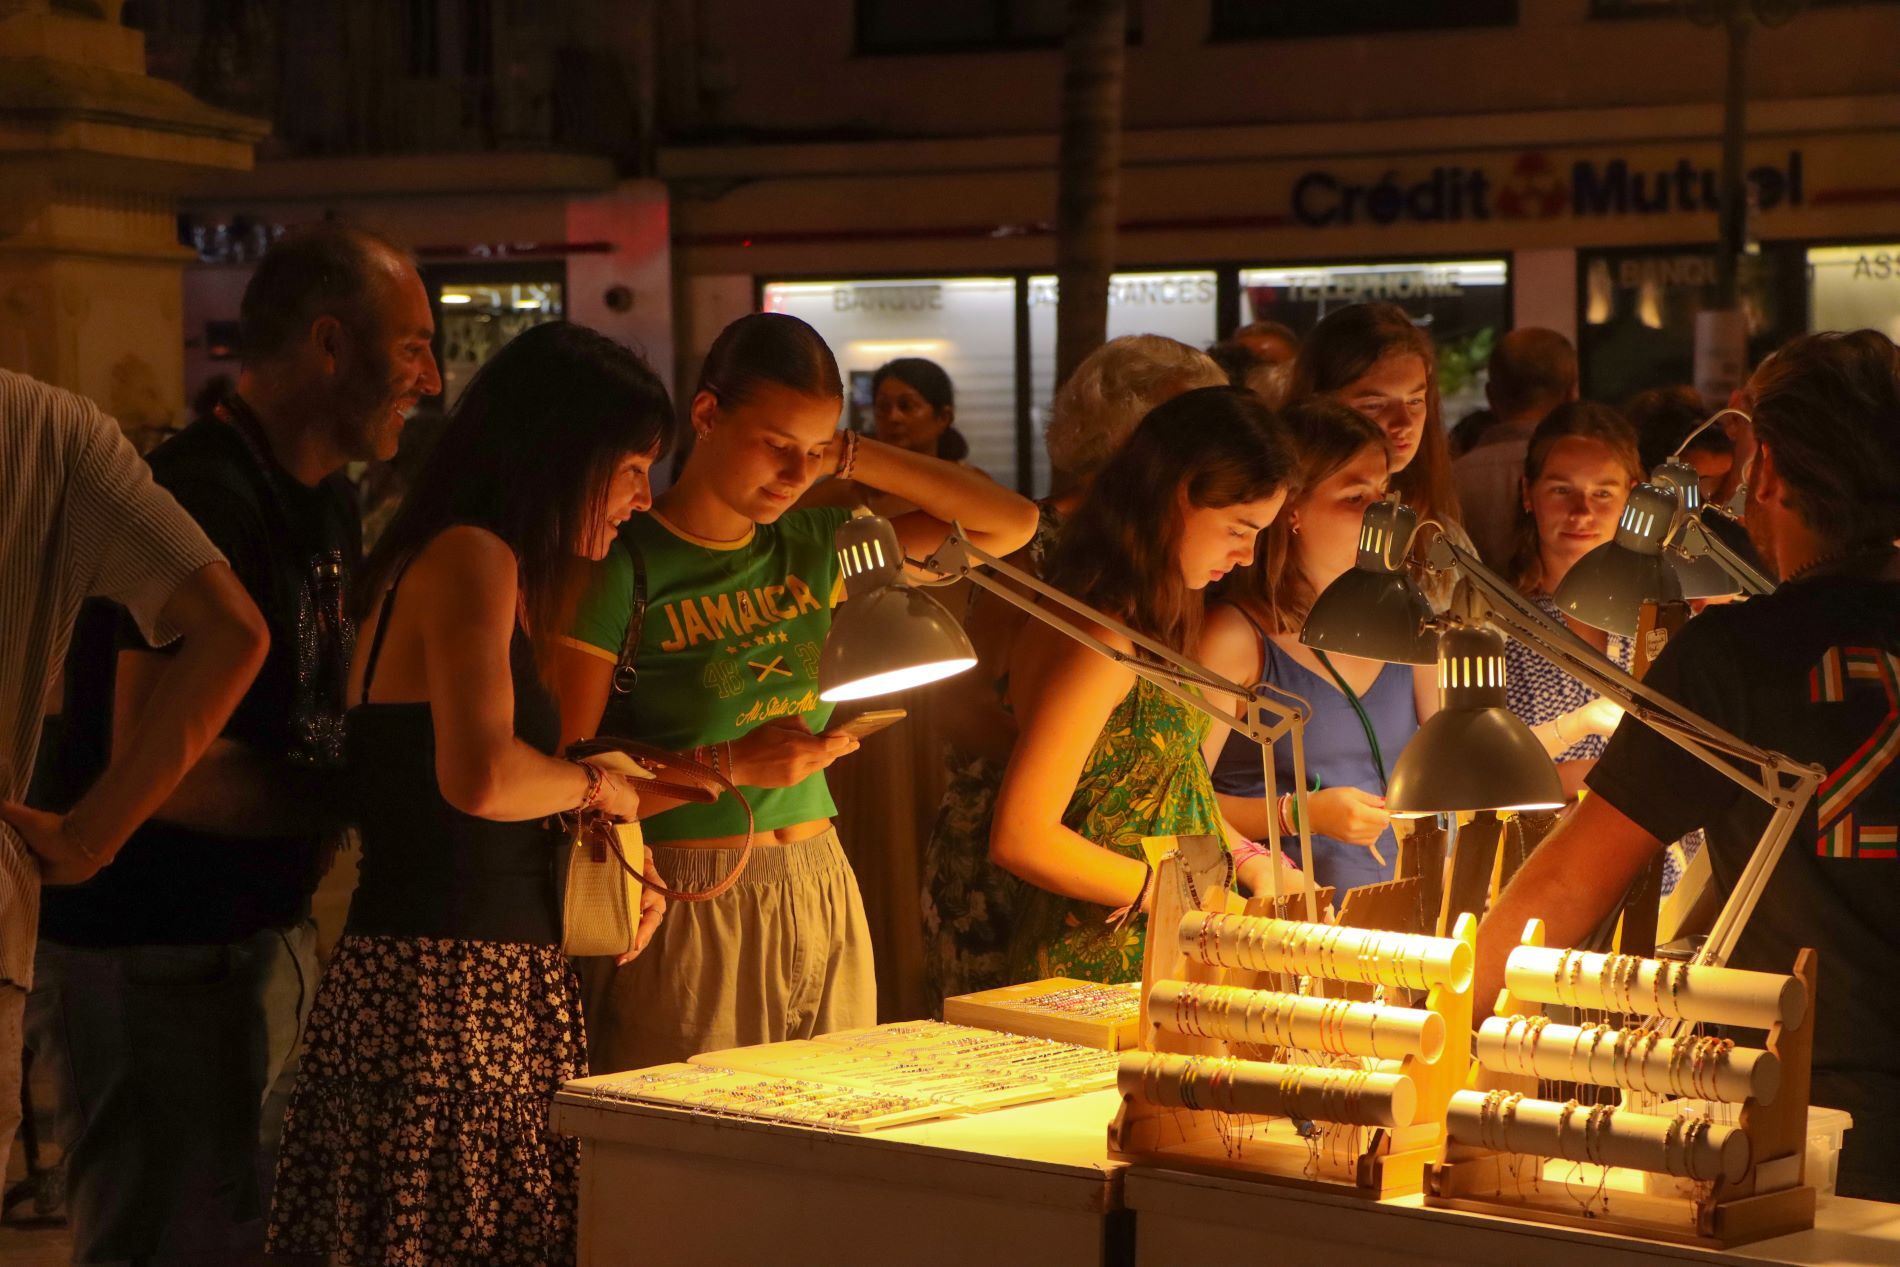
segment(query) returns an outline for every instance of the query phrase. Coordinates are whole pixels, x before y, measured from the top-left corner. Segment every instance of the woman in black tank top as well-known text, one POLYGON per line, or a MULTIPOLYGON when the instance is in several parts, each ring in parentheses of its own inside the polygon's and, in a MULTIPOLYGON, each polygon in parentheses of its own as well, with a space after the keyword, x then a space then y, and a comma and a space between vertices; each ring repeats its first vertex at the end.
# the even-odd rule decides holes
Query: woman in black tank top
MULTIPOLYGON (((582 328, 559 323, 532 328, 500 351, 469 386, 415 487, 364 569, 370 638, 358 661, 361 700, 348 716, 347 759, 364 852, 347 926, 317 993, 280 1153, 270 1224, 270 1250, 366 1264, 569 1264, 576 1254, 577 1145, 548 1131, 548 1099, 563 1081, 586 1073, 577 980, 561 951, 550 816, 589 804, 623 820, 638 811, 634 781, 558 759, 559 711, 542 678, 547 632, 564 629, 580 560, 603 556, 620 521, 649 505, 646 472, 671 444, 672 409, 659 379, 628 350, 582 328)), ((646 936, 663 908, 656 896, 642 906, 646 936)))

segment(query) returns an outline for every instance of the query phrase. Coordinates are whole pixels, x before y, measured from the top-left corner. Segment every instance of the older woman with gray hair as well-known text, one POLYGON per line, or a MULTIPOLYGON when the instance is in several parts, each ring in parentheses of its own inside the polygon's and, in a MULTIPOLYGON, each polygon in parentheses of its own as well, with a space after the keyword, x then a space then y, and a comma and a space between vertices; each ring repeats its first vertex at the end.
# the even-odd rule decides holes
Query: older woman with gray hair
MULTIPOLYGON (((1017 735, 1016 721, 1002 703, 1008 653, 1026 616, 1007 603, 977 591, 964 621, 980 660, 976 671, 938 689, 941 723, 947 742, 947 788, 924 853, 922 902, 927 988, 934 1011, 944 997, 1007 985, 1006 953, 1023 882, 989 862, 988 849, 995 799, 1017 735), (970 690, 972 676, 988 689, 970 690)), ((1091 481, 1150 410, 1186 390, 1227 384, 1226 375, 1207 354, 1168 337, 1136 334, 1111 340, 1086 358, 1057 392, 1044 439, 1055 475, 1055 494, 1038 503, 1039 519, 1034 539, 1009 561, 1037 575, 1067 516, 1081 504, 1091 481)))

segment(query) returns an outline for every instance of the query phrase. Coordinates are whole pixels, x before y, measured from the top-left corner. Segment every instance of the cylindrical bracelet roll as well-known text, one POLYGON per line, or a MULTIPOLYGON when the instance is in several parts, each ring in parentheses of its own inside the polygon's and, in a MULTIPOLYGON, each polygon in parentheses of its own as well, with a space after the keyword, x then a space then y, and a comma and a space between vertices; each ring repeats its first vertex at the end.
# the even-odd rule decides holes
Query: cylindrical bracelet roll
POLYGON ((1178 949, 1188 958, 1225 967, 1304 975, 1412 988, 1444 985, 1458 991, 1467 988, 1472 976, 1473 958, 1470 946, 1461 940, 1259 917, 1194 911, 1183 914, 1178 933, 1178 949))
POLYGON ((1117 1081, 1122 1094, 1139 1096, 1152 1104, 1243 1114, 1283 1116, 1364 1126, 1399 1128, 1413 1124, 1417 1102, 1416 1086, 1409 1076, 1242 1060, 1134 1051, 1122 1055, 1117 1081))
POLYGON ((1736 1178, 1746 1171, 1749 1160, 1749 1138, 1734 1126, 1711 1124, 1692 1131, 1671 1127, 1671 1118, 1628 1112, 1604 1105, 1592 1111, 1595 1124, 1579 1130, 1574 1106, 1568 1131, 1564 1129, 1565 1105, 1555 1101, 1526 1098, 1517 1101, 1501 1142, 1486 1110, 1486 1093, 1461 1089, 1452 1096, 1446 1117, 1449 1137, 1460 1143, 1509 1151, 1669 1174, 1695 1179, 1736 1178))
POLYGON ((1557 1003, 1589 1009, 1628 1013, 1643 1012, 1693 1021, 1766 1029, 1777 1023, 1798 1025, 1807 1005, 1805 985, 1795 976, 1638 958, 1633 968, 1614 974, 1607 971, 1612 956, 1522 944, 1511 951, 1506 964, 1506 985, 1514 997, 1530 1002, 1557 1003))
POLYGON ((1441 1056, 1445 1040, 1444 1019, 1435 1012, 1319 997, 1307 997, 1241 987, 1162 980, 1150 990, 1148 1014, 1153 1022, 1175 1032, 1242 1042, 1382 1058, 1416 1056, 1429 1065, 1441 1056))
POLYGON ((1712 1039, 1662 1037, 1658 1031, 1597 1030, 1552 1023, 1537 1027, 1534 1046, 1528 1017, 1490 1017, 1483 1022, 1476 1039, 1476 1058, 1489 1069, 1552 1081, 1593 1083, 1649 1092, 1739 1102, 1752 1098, 1763 1106, 1772 1102, 1778 1086, 1779 1060, 1773 1053, 1753 1048, 1725 1048, 1712 1039), (1699 1087, 1697 1083, 1698 1054, 1702 1056, 1699 1087))

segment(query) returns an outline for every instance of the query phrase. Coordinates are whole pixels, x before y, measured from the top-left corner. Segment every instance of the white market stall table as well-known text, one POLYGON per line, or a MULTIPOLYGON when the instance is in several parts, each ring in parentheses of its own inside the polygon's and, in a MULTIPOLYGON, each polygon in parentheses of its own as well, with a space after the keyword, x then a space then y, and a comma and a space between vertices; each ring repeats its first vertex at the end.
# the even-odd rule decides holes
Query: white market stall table
POLYGON ((1136 1221, 1136 1267, 1258 1267, 1262 1263, 1376 1267, 1627 1267, 1652 1264, 1754 1266, 1761 1263, 1852 1266, 1900 1263, 1900 1205, 1830 1197, 1820 1199, 1814 1229, 1725 1250, 1709 1250, 1451 1210, 1425 1208, 1417 1195, 1378 1202, 1224 1176, 1195 1174, 1136 1164, 1124 1175, 1123 1198, 1136 1221))
POLYGON ((807 1267, 985 1267, 1032 1261, 1043 1267, 1094 1267, 1127 1260, 1128 1221, 1119 1213, 1122 1165, 1106 1157, 1106 1130, 1121 1097, 1113 1089, 858 1135, 594 1097, 587 1078, 569 1084, 554 1099, 553 1125, 581 1140, 580 1267, 661 1266, 807 1267))

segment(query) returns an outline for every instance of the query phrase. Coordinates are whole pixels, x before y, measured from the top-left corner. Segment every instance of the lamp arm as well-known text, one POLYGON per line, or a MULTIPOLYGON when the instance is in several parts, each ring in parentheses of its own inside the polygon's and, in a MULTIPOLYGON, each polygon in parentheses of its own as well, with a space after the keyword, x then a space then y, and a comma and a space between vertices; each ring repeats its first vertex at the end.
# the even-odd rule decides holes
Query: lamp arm
POLYGON ((1533 607, 1478 560, 1441 534, 1432 544, 1428 561, 1435 568, 1456 567, 1490 603, 1494 620, 1561 669, 1600 694, 1615 701, 1666 738, 1771 806, 1771 819, 1716 920, 1696 961, 1709 964, 1723 964, 1734 948, 1822 778, 1821 769, 1743 741, 1621 671, 1568 630, 1533 607), (1760 772, 1752 775, 1742 766, 1755 766, 1760 772))
POLYGON ((1160 687, 1178 701, 1261 744, 1274 742, 1305 722, 1310 711, 1304 700, 1263 682, 1270 695, 1231 681, 980 548, 971 543, 955 523, 943 545, 920 565, 945 575, 962 578, 1160 687), (1111 629, 1160 660, 1159 664, 1107 644, 1086 629, 1081 620, 1111 629), (1192 685, 1248 704, 1240 719, 1187 688, 1192 685), (1013 586, 1022 586, 1068 614, 1067 619, 1013 586), (1004 585, 998 577, 1015 583, 1004 585))
POLYGON ((1739 585, 1742 593, 1751 596, 1760 596, 1775 592, 1775 583, 1759 571, 1715 534, 1709 531, 1702 518, 1707 508, 1703 507, 1683 516, 1665 547, 1674 549, 1690 558, 1709 557, 1739 585))
POLYGON ((1645 685, 1616 666, 1562 624, 1548 618, 1469 553, 1441 534, 1431 545, 1427 563, 1440 570, 1455 568, 1484 596, 1491 608, 1491 619, 1562 670, 1686 747, 1685 739, 1694 740, 1693 753, 1767 800, 1767 780, 1752 780, 1727 765, 1710 759, 1711 753, 1720 753, 1734 760, 1780 772, 1797 766, 1787 757, 1750 744, 1645 685))
POLYGON ((1284 738, 1291 742, 1296 785, 1292 791, 1306 887, 1305 911, 1308 922, 1318 922, 1310 822, 1306 801, 1303 727, 1311 709, 1304 699, 1267 682, 1250 689, 1231 681, 972 544, 954 522, 945 543, 920 566, 944 575, 962 578, 1152 683, 1178 701, 1255 742, 1261 749, 1263 784, 1268 811, 1268 834, 1272 897, 1280 898, 1279 861, 1282 856, 1271 745, 1284 738), (1158 658, 1162 664, 1133 656, 1099 639, 1073 617, 1114 630, 1158 658), (1243 706, 1240 718, 1216 707, 1187 687, 1192 685, 1238 699, 1243 706), (1025 589, 1072 617, 1068 619, 1028 596, 1025 589))

